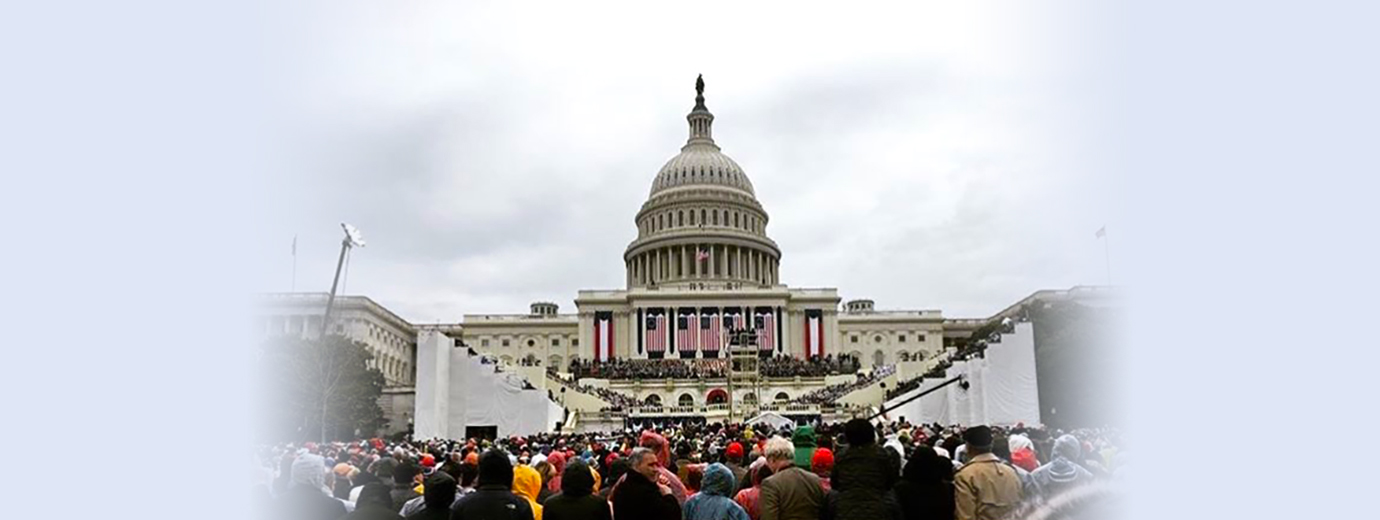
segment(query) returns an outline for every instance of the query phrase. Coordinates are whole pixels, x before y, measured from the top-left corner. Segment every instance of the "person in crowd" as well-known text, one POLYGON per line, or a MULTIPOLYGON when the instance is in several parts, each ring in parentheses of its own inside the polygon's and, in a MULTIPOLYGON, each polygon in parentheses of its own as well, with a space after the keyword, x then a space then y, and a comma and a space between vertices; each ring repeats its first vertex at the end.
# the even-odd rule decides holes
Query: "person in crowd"
POLYGON ((550 498, 543 505, 543 516, 545 520, 612 520, 612 513, 608 501, 596 494, 598 486, 597 472, 578 459, 567 464, 562 479, 562 487, 560 492, 550 498))
POLYGON ((390 494, 393 505, 393 512, 401 511, 407 502, 422 495, 416 491, 417 479, 422 473, 421 468, 410 463, 404 462, 394 466, 392 478, 393 485, 390 494))
POLYGON ((545 486, 552 492, 558 491, 562 489, 561 480, 567 461, 566 455, 557 449, 547 456, 546 462, 552 466, 552 475, 550 480, 545 482, 545 486))
POLYGON ((685 477, 683 481, 686 487, 687 501, 700 491, 703 482, 704 474, 706 467, 702 464, 688 464, 684 466, 685 477))
POLYGON ((359 470, 347 463, 342 462, 335 465, 333 472, 335 476, 335 480, 333 486, 333 496, 338 499, 345 500, 349 499, 351 490, 354 486, 353 479, 359 474, 359 470))
POLYGON ((290 478, 276 504, 280 520, 337 520, 347 513, 345 503, 329 495, 324 483, 326 469, 324 459, 318 455, 306 453, 298 456, 290 462, 290 478))
POLYGON ((1082 458, 1082 448, 1079 442, 1074 436, 1066 434, 1056 439, 1053 449, 1053 459, 1030 474, 1036 494, 1044 499, 1048 499, 1064 491, 1093 481, 1094 477, 1092 473, 1075 462, 1082 458))
POLYGON ((536 500, 541 488, 541 477, 535 469, 527 465, 519 465, 512 470, 514 475, 512 489, 515 495, 527 501, 532 511, 534 520, 542 520, 542 507, 536 500))
POLYGON ((402 516, 394 509, 390 489, 381 483, 372 483, 367 485, 362 489, 354 511, 343 517, 343 520, 402 520, 402 516))
POLYGON ((678 520, 682 517, 680 504, 674 496, 670 486, 658 482, 663 476, 657 454, 649 448, 639 446, 628 458, 631 462, 631 468, 621 479, 612 493, 613 513, 614 518, 644 520, 678 520))
POLYGON ((1040 464, 1032 442, 1027 436, 1016 434, 1008 437, 1007 447, 1010 454, 1009 460, 1011 464, 1022 469, 1027 472, 1031 472, 1038 468, 1040 464))
POLYGON ((443 471, 437 471, 425 481, 422 507, 409 513, 408 508, 413 507, 414 501, 410 502, 403 508, 403 516, 408 519, 433 520, 447 520, 458 496, 458 482, 449 474, 443 471))
POLYGON ((537 499, 538 504, 544 504, 547 499, 560 490, 558 489, 554 490, 549 487, 550 482, 556 477, 554 467, 550 464, 548 460, 543 460, 531 466, 535 469, 540 476, 542 480, 537 499))
POLYGON ((895 484, 894 495, 898 502, 904 520, 953 520, 955 494, 952 481, 953 467, 950 461, 940 456, 935 449, 921 448, 914 451, 905 466, 901 480, 895 484))
POLYGON ((640 445, 651 450, 656 454, 657 460, 656 470, 659 475, 655 483, 668 486, 679 504, 683 504, 687 498, 687 493, 683 484, 674 471, 668 468, 672 467, 668 441, 661 435, 649 430, 643 432, 639 440, 640 445))
POLYGON ((528 501, 515 495, 511 490, 514 482, 514 470, 507 454, 499 450, 489 450, 479 457, 479 471, 476 490, 468 494, 452 507, 450 520, 535 520, 534 513, 528 501))
POLYGON ((831 490, 831 482, 830 477, 834 464, 834 457, 832 451, 828 448, 817 448, 810 462, 810 468, 813 473, 820 477, 823 489, 827 492, 831 490))
POLYGON ((607 476, 604 480, 604 487, 598 492, 601 498, 611 501, 611 493, 615 486, 631 468, 631 464, 629 459, 620 457, 618 458, 613 458, 609 464, 607 476))
POLYGON ((845 520, 875 520, 895 518, 899 511, 890 492, 899 476, 899 470, 886 450, 877 444, 876 430, 870 422, 864 419, 853 419, 844 424, 844 437, 848 445, 835 459, 830 485, 832 489, 838 491, 836 519, 845 520))
POLYGON ((810 468, 816 445, 816 439, 814 428, 810 425, 806 424, 798 427, 790 437, 794 447, 794 463, 799 467, 806 469, 810 468))
POLYGON ((705 468, 700 492, 688 500, 683 507, 685 520, 750 520, 749 516, 743 508, 728 496, 733 490, 736 484, 731 471, 721 463, 712 463, 705 468))
POLYGON ((761 485, 764 480, 772 475, 772 469, 764 463, 748 470, 751 481, 748 488, 738 491, 734 499, 748 514, 751 520, 760 520, 761 516, 760 507, 760 497, 761 485))
POLYGON ((1013 467, 1008 465, 992 454, 993 433, 990 427, 984 425, 971 427, 964 431, 963 438, 970 458, 954 476, 955 495, 955 520, 999 520, 1013 510, 1022 500, 1021 482, 1013 467))
POLYGON ((776 436, 767 441, 764 451, 767 466, 773 470, 774 474, 762 482, 759 503, 762 520, 817 520, 820 516, 824 501, 824 493, 819 477, 795 465, 795 446, 784 438, 776 436))
POLYGON ((728 444, 724 452, 725 465, 735 477, 735 481, 738 485, 734 493, 752 484, 744 481, 747 479, 747 470, 743 467, 744 455, 744 450, 742 444, 736 441, 728 444))

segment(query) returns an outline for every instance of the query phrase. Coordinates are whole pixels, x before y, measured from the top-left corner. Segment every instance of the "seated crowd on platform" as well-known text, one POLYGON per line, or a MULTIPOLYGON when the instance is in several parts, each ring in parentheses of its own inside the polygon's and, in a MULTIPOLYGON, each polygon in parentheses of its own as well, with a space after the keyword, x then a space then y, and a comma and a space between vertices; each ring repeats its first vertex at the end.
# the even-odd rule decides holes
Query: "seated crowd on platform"
POLYGON ((896 367, 892 365, 885 365, 875 369, 870 373, 859 377, 854 381, 833 385, 810 392, 801 396, 792 402, 805 404, 830 404, 839 398, 853 391, 867 386, 894 373, 896 367))
POLYGON ((497 439, 425 440, 391 443, 380 440, 261 447, 252 488, 257 518, 287 520, 387 519, 640 520, 816 520, 963 520, 1041 517, 1101 519, 1118 510, 1120 477, 1128 461, 1116 431, 1103 429, 1065 431, 1026 427, 912 425, 904 421, 878 424, 856 418, 844 424, 815 424, 777 430, 768 426, 687 421, 642 425, 612 434, 540 434, 497 439))
MULTIPOLYGON (((997 331, 993 332, 985 339, 972 340, 964 344, 954 351, 946 354, 933 366, 923 374, 899 382, 895 388, 888 389, 884 399, 889 400, 906 392, 916 389, 927 379, 937 379, 945 377, 947 369, 952 367, 955 362, 984 358, 986 349, 989 342, 1000 342, 1001 335, 1014 332, 1016 322, 1010 318, 1003 318, 997 331)), ((1020 322, 1027 321, 1025 317, 1021 317, 1020 322)))
MULTIPOLYGON (((602 362, 595 362, 585 359, 573 359, 568 370, 578 379, 586 378, 609 379, 678 379, 723 378, 728 376, 728 359, 618 359, 602 362)), ((860 367, 859 360, 847 355, 831 355, 821 358, 803 359, 784 354, 760 358, 758 368, 761 376, 775 378, 810 377, 856 373, 860 367)))

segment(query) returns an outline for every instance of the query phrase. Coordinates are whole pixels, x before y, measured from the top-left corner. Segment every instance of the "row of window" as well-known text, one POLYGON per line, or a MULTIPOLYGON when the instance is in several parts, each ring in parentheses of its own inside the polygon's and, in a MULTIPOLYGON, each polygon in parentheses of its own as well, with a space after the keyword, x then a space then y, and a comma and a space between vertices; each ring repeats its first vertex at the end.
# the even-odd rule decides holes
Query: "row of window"
POLYGON ((658 214, 654 217, 649 216, 639 225, 643 234, 671 228, 691 226, 695 227, 707 225, 720 226, 730 226, 731 216, 731 227, 747 231, 761 232, 759 221, 756 216, 728 210, 691 209, 687 210, 666 211, 658 214))
MULTIPOLYGON (((898 336, 898 343, 906 343, 908 338, 907 334, 902 334, 898 336)), ((884 341, 884 337, 881 335, 874 335, 874 343, 880 343, 884 341)), ((859 343, 859 336, 855 334, 850 336, 850 343, 859 343)), ((926 337, 922 334, 918 334, 916 337, 916 341, 922 343, 926 341, 926 337)))
MULTIPOLYGON (((480 347, 487 347, 491 346, 490 338, 480 338, 480 347)), ((552 338, 550 344, 551 347, 561 347, 561 342, 560 338, 552 338)), ((510 339, 500 339, 500 347, 511 347, 510 339)), ((535 347, 537 342, 531 338, 526 341, 526 347, 535 347)), ((578 339, 571 339, 570 343, 572 347, 578 347, 579 343, 578 339)))

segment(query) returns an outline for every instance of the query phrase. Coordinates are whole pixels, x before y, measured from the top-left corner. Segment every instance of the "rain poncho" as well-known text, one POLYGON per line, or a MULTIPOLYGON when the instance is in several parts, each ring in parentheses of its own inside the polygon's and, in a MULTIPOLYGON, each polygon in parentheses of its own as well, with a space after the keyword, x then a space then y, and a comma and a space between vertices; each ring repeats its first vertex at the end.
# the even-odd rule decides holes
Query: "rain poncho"
POLYGON ((798 467, 805 469, 810 469, 812 457, 817 446, 813 427, 808 425, 804 425, 797 428, 791 436, 791 440, 795 449, 794 454, 794 464, 798 467))
POLYGON ((513 468, 513 477, 512 492, 529 503, 533 512, 534 520, 542 520, 542 506, 536 502, 536 498, 541 488, 541 476, 536 470, 529 466, 522 465, 513 468))
POLYGON ((728 496, 736 486, 732 472, 723 464, 713 463, 706 468, 700 492, 685 503, 683 509, 685 520, 750 520, 745 510, 728 496))

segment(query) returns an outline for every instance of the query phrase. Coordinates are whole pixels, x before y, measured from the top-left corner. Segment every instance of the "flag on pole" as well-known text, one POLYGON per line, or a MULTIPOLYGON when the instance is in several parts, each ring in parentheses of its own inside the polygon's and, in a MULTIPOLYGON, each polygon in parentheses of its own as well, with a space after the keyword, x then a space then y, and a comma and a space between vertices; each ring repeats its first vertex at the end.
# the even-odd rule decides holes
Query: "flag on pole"
POLYGON ((292 255, 295 256, 296 255, 297 243, 297 237, 295 234, 292 243, 292 249, 291 247, 292 255))
POLYGON ((1105 225, 1098 230, 1097 230, 1095 234, 1095 238, 1101 238, 1105 237, 1106 233, 1106 229, 1105 225))

